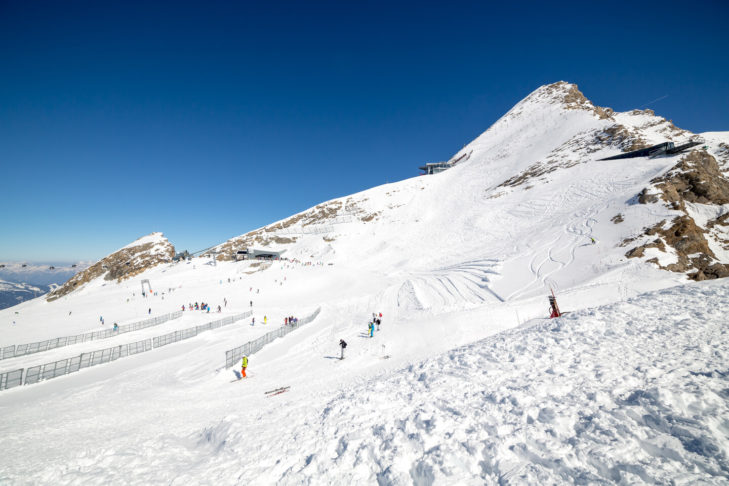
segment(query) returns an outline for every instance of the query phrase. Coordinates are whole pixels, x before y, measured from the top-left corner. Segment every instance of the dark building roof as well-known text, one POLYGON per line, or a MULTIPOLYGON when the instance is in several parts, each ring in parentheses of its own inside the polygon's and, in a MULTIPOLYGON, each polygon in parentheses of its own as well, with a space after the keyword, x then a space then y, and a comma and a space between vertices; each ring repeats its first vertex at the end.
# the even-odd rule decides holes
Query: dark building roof
POLYGON ((646 148, 621 154, 615 156, 604 158, 599 160, 603 161, 608 160, 613 160, 638 157, 652 157, 662 155, 673 155, 684 151, 694 146, 701 144, 703 142, 689 142, 676 147, 673 142, 666 142, 646 148))

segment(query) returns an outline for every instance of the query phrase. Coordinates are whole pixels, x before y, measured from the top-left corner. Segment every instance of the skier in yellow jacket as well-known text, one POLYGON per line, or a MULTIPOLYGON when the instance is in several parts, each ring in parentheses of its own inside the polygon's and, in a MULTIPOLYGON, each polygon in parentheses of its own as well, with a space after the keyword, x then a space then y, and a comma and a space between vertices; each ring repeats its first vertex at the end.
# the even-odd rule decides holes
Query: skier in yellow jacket
POLYGON ((242 366, 241 373, 241 378, 245 378, 247 377, 246 373, 246 369, 248 365, 248 360, 247 356, 244 356, 242 359, 241 368, 242 366))

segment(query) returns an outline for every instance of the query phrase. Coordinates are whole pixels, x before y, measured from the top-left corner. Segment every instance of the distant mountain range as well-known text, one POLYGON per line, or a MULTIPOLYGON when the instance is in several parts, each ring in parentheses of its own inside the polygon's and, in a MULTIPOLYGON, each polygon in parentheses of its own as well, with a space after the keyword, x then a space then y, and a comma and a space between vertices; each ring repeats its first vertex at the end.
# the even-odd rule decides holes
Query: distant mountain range
POLYGON ((0 309, 8 308, 30 299, 43 295, 62 284, 78 272, 87 268, 89 264, 84 262, 75 264, 71 264, 4 262, 0 262, 0 309))

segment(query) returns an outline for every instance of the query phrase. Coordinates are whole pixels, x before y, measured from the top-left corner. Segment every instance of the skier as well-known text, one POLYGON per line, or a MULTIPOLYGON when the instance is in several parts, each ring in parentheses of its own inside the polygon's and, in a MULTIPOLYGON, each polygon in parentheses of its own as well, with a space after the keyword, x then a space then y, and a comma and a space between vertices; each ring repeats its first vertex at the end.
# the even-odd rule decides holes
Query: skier
POLYGON ((242 358, 241 369, 241 378, 245 378, 247 377, 246 373, 246 369, 248 365, 248 360, 247 356, 245 356, 242 358))
POLYGON ((341 338, 339 344, 341 348, 341 353, 340 360, 342 360, 344 358, 343 353, 344 355, 344 350, 348 344, 342 339, 341 338))
POLYGON ((255 317, 253 317, 251 322, 251 326, 254 326, 255 324, 255 317))
POLYGON ((151 308, 148 309, 148 314, 151 315, 151 308))
POLYGON ((252 299, 250 302, 250 306, 251 308, 253 304, 252 303, 252 299))
POLYGON ((265 326, 267 323, 267 316, 264 315, 263 322, 265 326))
POLYGON ((380 329, 381 319, 377 318, 376 320, 375 318, 375 322, 377 326, 377 331, 381 330, 380 329))
POLYGON ((115 323, 113 325, 113 331, 116 331, 114 332, 118 331, 118 325, 119 324, 115 323))
POLYGON ((369 337, 372 338, 373 336, 374 331, 375 327, 373 322, 370 322, 368 326, 369 332, 369 337))
POLYGON ((596 244, 596 239, 595 241, 594 237, 589 238, 591 239, 591 242, 593 245, 596 244))
POLYGON ((224 298, 224 307, 227 307, 227 298, 224 298))

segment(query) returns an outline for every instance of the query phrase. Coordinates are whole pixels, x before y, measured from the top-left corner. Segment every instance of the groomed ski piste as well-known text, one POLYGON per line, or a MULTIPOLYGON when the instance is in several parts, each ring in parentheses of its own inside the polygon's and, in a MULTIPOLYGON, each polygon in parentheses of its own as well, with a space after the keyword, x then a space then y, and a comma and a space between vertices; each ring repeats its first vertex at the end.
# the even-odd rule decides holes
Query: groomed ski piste
MULTIPOLYGON (((0 312, 1 346, 102 329, 98 319, 126 324, 205 301, 212 312, 186 311, 179 320, 84 346, 95 349, 134 341, 253 309, 255 326, 247 319, 180 342, 50 380, 0 392, 0 484, 387 484, 727 484, 729 472, 729 342, 725 325, 729 302, 729 284, 724 280, 696 283, 639 259, 626 259, 621 240, 672 215, 663 205, 636 205, 634 195, 681 157, 593 162, 618 150, 590 143, 590 131, 608 123, 584 110, 568 110, 538 89, 462 151, 472 155, 445 173, 384 185, 340 200, 349 214, 310 224, 271 225, 270 234, 297 238, 283 247, 285 262, 212 262, 207 258, 157 266, 120 283, 99 278, 51 303, 39 298, 0 312), (321 308, 316 319, 249 356, 248 378, 236 381, 233 369, 224 369, 225 352, 284 324, 284 316, 304 317, 321 308), (501 185, 554 153, 578 160, 520 186, 501 185), (554 291, 566 316, 547 320, 549 292, 554 291), (366 326, 374 311, 383 315, 381 328, 369 339, 366 326), (148 279, 156 295, 140 297, 141 279, 148 279), (347 341, 344 360, 340 360, 339 339, 347 341), (611 219, 623 213, 625 222, 617 226, 611 219)), ((66 347, 0 363, 1 372, 72 356, 80 351, 66 347)), ((650 142, 661 142, 660 127, 644 115, 619 114, 650 142)), ((705 134, 710 151, 729 139, 726 133, 705 134)))

